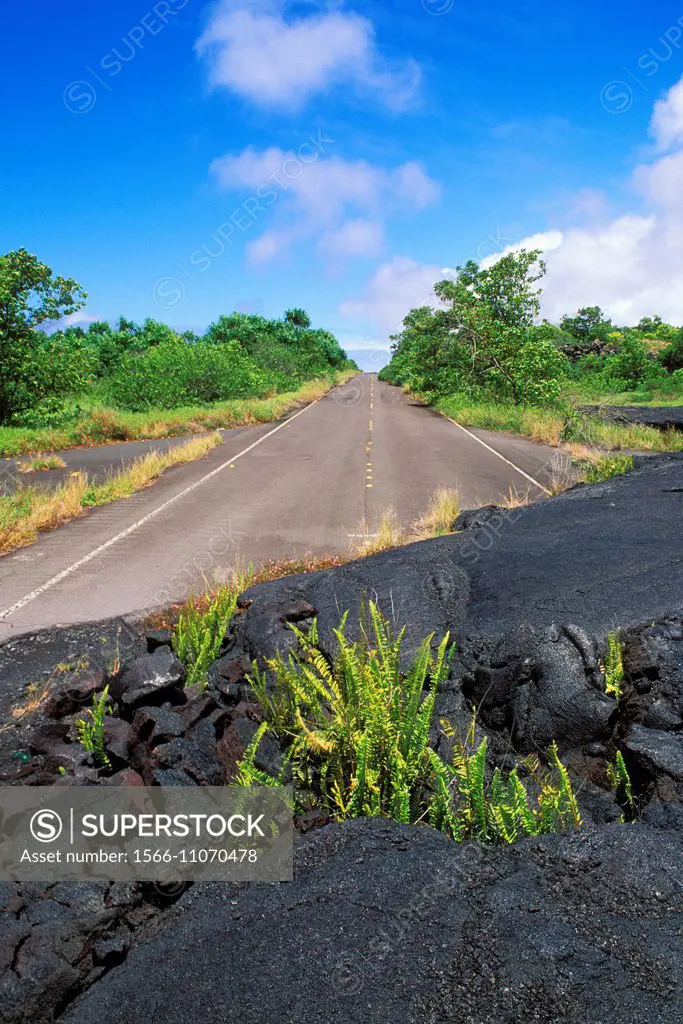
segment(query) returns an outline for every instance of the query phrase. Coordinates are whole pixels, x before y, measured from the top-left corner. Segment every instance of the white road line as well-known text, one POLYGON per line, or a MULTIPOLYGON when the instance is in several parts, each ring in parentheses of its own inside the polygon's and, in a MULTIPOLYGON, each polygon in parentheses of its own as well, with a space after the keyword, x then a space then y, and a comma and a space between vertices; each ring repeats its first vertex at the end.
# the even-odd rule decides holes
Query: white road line
POLYGON ((551 491, 537 480, 485 442, 455 420, 448 416, 444 417, 483 446, 489 451, 505 462, 546 494, 551 496, 551 491))
POLYGON ((10 607, 0 613, 0 621, 22 609, 51 588, 111 547, 127 537, 145 524, 227 468, 231 467, 236 461, 247 454, 267 439, 288 425, 320 401, 317 399, 254 442, 238 454, 231 457, 215 469, 146 515, 123 531, 110 539, 50 579, 10 607))

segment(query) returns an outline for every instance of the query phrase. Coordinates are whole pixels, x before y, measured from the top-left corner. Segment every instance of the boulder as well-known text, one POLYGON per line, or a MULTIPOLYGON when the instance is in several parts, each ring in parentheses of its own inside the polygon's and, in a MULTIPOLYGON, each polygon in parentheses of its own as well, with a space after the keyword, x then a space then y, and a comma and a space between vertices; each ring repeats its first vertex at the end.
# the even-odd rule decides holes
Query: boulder
POLYGON ((647 781, 653 784, 659 798, 666 801, 683 800, 683 735, 649 728, 637 724, 632 726, 624 743, 624 748, 631 764, 630 771, 638 778, 639 788, 646 788, 647 781))
MULTIPOLYGON (((245 716, 238 716, 233 719, 228 727, 224 732, 218 744, 218 754, 225 771, 226 779, 230 780, 235 776, 238 762, 243 758, 245 752, 252 740, 259 727, 258 723, 245 716)), ((255 760, 256 767, 267 772, 273 776, 277 776, 281 766, 282 755, 279 746, 271 736, 265 735, 260 743, 255 760)))
POLYGON ((166 629, 155 629, 146 631, 145 636, 148 653, 152 654, 161 647, 171 647, 173 638, 172 630, 166 629))
POLYGON ((169 708, 160 707, 143 707, 136 712, 132 724, 136 743, 147 742, 153 745, 157 745, 182 734, 184 726, 182 716, 179 712, 169 708))
POLYGON ((160 705, 168 701, 174 704, 184 704, 186 699, 183 687, 186 675, 184 667, 168 647, 161 647, 152 654, 143 655, 122 671, 118 678, 111 684, 111 695, 120 701, 130 714, 143 705, 160 705))
POLYGON ((107 715, 104 720, 104 742, 106 751, 118 760, 128 762, 134 735, 131 724, 124 720, 107 715))
POLYGON ((222 764, 218 757, 215 728, 210 721, 202 720, 197 724, 182 738, 176 738, 155 748, 152 752, 152 756, 161 768, 181 768, 190 775, 196 783, 210 785, 221 785, 224 781, 222 764))
POLYGON ((105 686, 105 675, 104 670, 88 668, 58 677, 51 687, 51 692, 42 707, 43 712, 48 716, 56 718, 61 718, 72 714, 92 704, 92 698, 105 686))

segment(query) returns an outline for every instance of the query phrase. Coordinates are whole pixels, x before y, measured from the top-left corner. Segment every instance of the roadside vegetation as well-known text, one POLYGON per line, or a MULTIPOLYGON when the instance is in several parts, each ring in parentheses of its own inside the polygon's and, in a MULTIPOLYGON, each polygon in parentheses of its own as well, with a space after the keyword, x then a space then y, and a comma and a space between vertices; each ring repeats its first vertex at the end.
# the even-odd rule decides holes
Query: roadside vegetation
POLYGON ((220 586, 214 591, 199 598, 192 596, 181 610, 174 628, 172 646, 175 654, 183 663, 187 670, 186 687, 195 686, 202 691, 208 683, 208 668, 218 658, 231 621, 236 612, 238 596, 251 584, 251 573, 236 573, 230 582, 220 586))
POLYGON ((35 542, 41 531, 52 529, 83 514, 86 509, 112 502, 131 495, 160 477, 167 469, 200 459, 223 441, 220 434, 216 433, 197 438, 162 453, 153 451, 132 462, 127 468, 99 483, 91 483, 85 473, 76 473, 55 490, 46 490, 35 485, 21 486, 12 494, 0 497, 0 555, 35 542))
POLYGON ((547 752, 545 766, 536 755, 508 772, 487 765, 487 738, 477 739, 475 717, 463 737, 444 719, 440 728, 452 744, 451 758, 442 758, 430 743, 438 688, 447 676, 453 650, 448 633, 432 651, 433 634, 423 641, 407 674, 400 672, 400 655, 405 630, 393 636, 389 623, 371 602, 361 620, 361 638, 353 642, 346 635, 347 614, 335 632, 338 652, 332 661, 319 649, 316 623, 306 632, 292 625, 298 648, 266 662, 275 684, 255 665, 250 681, 265 718, 239 765, 238 782, 243 785, 280 785, 292 778, 297 796, 320 812, 340 821, 361 817, 386 817, 405 824, 429 824, 459 842, 469 839, 509 844, 525 836, 565 832, 583 824, 571 782, 554 743, 547 752), (286 750, 277 778, 256 766, 259 744, 270 732, 286 750))
POLYGON ((22 461, 17 464, 17 468, 20 473, 25 474, 48 471, 67 467, 66 463, 60 456, 52 454, 40 454, 22 461))
POLYGON ((545 266, 538 251, 521 251, 506 255, 487 268, 470 262, 457 269, 455 279, 437 282, 434 289, 442 308, 436 309, 426 306, 414 309, 404 318, 402 331, 392 338, 392 359, 379 376, 427 400, 444 414, 469 426, 514 432, 553 446, 572 441, 610 450, 683 451, 683 433, 608 422, 580 412, 580 405, 628 403, 683 404, 683 328, 664 323, 659 316, 644 318, 635 326, 617 326, 596 307, 586 307, 573 316, 565 316, 558 325, 538 321, 545 266))
POLYGON ((304 309, 290 308, 280 320, 236 313, 219 317, 201 336, 190 332, 179 333, 152 318, 139 325, 121 316, 116 325, 101 322, 50 329, 83 307, 87 295, 75 280, 54 275, 51 269, 23 248, 0 257, 0 457, 56 450, 72 446, 170 436, 275 419, 302 402, 312 399, 358 370, 329 331, 314 329, 304 309))

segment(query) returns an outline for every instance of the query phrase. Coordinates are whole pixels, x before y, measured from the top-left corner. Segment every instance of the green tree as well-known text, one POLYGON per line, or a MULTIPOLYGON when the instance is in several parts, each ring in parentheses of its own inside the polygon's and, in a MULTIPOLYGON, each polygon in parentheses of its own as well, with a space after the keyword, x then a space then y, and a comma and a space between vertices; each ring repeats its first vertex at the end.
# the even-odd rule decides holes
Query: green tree
POLYGON ((41 390, 40 373, 46 364, 35 356, 42 343, 39 329, 42 324, 57 320, 82 308, 87 295, 75 280, 54 275, 52 269, 24 248, 0 256, 0 406, 0 422, 7 422, 30 403, 32 390, 41 390))
POLYGON ((565 315, 560 322, 560 329, 573 336, 576 341, 586 345, 594 341, 608 342, 610 333, 616 330, 611 320, 605 317, 599 306, 581 308, 574 317, 565 315))
POLYGON ((458 390, 495 396, 517 402, 545 402, 557 396, 565 363, 555 341, 556 330, 549 325, 536 326, 534 322, 539 314, 541 289, 536 285, 546 271, 539 252, 522 250, 505 256, 489 267, 482 268, 472 261, 457 269, 455 278, 438 282, 434 289, 442 307, 436 310, 425 307, 411 311, 404 321, 403 330, 393 341, 392 360, 382 377, 407 385, 429 397, 458 390))
POLYGON ((311 325, 311 321, 306 311, 301 308, 293 308, 286 311, 285 315, 285 319, 289 324, 298 329, 308 329, 311 325))

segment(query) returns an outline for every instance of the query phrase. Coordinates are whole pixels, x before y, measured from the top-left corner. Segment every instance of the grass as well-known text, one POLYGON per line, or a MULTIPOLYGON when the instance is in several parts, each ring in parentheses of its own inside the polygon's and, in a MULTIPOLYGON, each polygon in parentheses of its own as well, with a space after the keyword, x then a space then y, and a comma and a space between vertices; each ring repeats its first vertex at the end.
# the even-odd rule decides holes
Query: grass
POLYGON ((0 457, 14 457, 25 454, 83 446, 92 446, 109 443, 163 438, 268 422, 278 419, 297 407, 322 397, 331 387, 344 382, 358 371, 337 372, 332 378, 317 378, 306 383, 298 390, 265 398, 232 400, 208 406, 199 406, 167 410, 152 410, 142 413, 132 413, 106 408, 94 408, 71 426, 60 428, 44 428, 0 427, 0 457))
POLYGON ((583 482, 588 483, 596 483, 605 481, 619 475, 623 475, 631 471, 634 466, 633 456, 616 454, 617 455, 602 455, 590 461, 583 473, 583 482))
POLYGON ((36 683, 29 683, 26 687, 24 702, 12 708, 11 715, 12 719, 19 722, 25 718, 31 716, 40 708, 51 692, 50 685, 51 680, 47 680, 49 681, 41 687, 36 683))
MULTIPOLYGON (((248 571, 251 585, 274 580, 293 575, 297 575, 321 571, 348 563, 351 558, 338 555, 318 556, 307 554, 301 558, 280 560, 269 560, 255 570, 250 567, 248 571)), ((207 608, 222 584, 220 584, 201 595, 191 595, 187 600, 175 603, 165 608, 153 610, 140 623, 142 630, 159 629, 175 630, 179 619, 189 611, 191 604, 200 608, 207 608)))
POLYGON ((374 531, 365 521, 361 526, 359 536, 353 539, 351 547, 355 556, 365 557, 419 541, 446 535, 453 532, 453 525, 460 511, 460 496, 456 489, 438 488, 431 497, 427 510, 419 519, 412 524, 410 533, 406 534, 402 531, 396 512, 391 508, 384 511, 374 531))
POLYGON ((375 531, 365 520, 361 525, 358 537, 352 539, 351 547, 354 554, 363 557, 401 546, 407 542, 402 533, 396 512, 392 509, 388 509, 383 512, 375 531))
POLYGON ((588 399, 584 396, 576 400, 583 404, 593 404, 613 406, 638 406, 655 408, 660 407, 677 406, 683 404, 683 391, 679 385, 668 388, 659 388, 655 390, 642 389, 608 394, 602 393, 588 399))
POLYGON ((555 412, 548 410, 524 407, 490 401, 474 401, 463 395, 451 395, 437 401, 435 407, 443 414, 467 426, 495 431, 505 431, 530 437, 536 441, 554 446, 559 445, 562 440, 565 424, 563 419, 555 412))
POLYGON ((405 824, 428 823, 455 839, 510 843, 524 836, 566 831, 581 826, 581 818, 569 777, 554 743, 548 752, 548 769, 542 770, 537 757, 523 766, 531 778, 528 790, 515 768, 506 775, 498 769, 487 773, 487 740, 475 745, 475 719, 462 741, 445 720, 441 727, 452 742, 452 763, 440 757, 430 744, 438 688, 447 677, 452 650, 448 633, 432 652, 433 634, 424 639, 406 675, 399 668, 404 630, 394 636, 387 621, 372 601, 361 616, 360 639, 352 642, 346 635, 347 613, 335 631, 338 652, 331 662, 319 648, 316 623, 307 633, 291 625, 299 649, 267 661, 273 681, 256 667, 250 680, 265 719, 252 740, 238 768, 237 782, 242 785, 281 785, 290 773, 295 787, 323 813, 341 821, 362 817, 386 817, 405 824), (282 768, 275 778, 255 765, 259 744, 269 730, 286 749, 282 768))
POLYGON ((222 442, 221 435, 215 434, 193 439, 164 453, 154 451, 134 461, 128 468, 100 483, 90 483, 86 474, 76 473, 52 492, 31 486, 21 487, 13 494, 0 498, 0 555, 32 543, 36 540, 40 532, 54 528, 81 515, 86 508, 105 504, 126 497, 151 483, 171 467, 194 461, 204 456, 222 442))
POLYGON ((417 539, 424 539, 446 535, 453 532, 453 525, 461 510, 460 497, 458 489, 440 488, 432 496, 427 511, 413 526, 413 530, 417 535, 417 539))
POLYGON ((474 401, 463 395, 452 395, 436 401, 435 409, 467 426, 495 431, 505 431, 529 437, 534 441, 557 447, 568 441, 613 451, 625 449, 658 452, 683 452, 683 432, 672 430, 662 431, 652 427, 604 422, 597 417, 578 413, 570 409, 556 410, 516 406, 505 403, 474 401))
POLYGON ((17 468, 20 473, 25 474, 58 469, 66 467, 66 463, 60 456, 55 454, 47 455, 40 454, 26 460, 18 463, 17 468))
POLYGON ((251 583, 251 575, 236 573, 230 582, 221 586, 211 594, 198 599, 191 597, 179 615, 174 629, 172 645, 174 652, 187 668, 186 687, 197 686, 201 691, 207 686, 209 667, 218 657, 226 637, 229 625, 237 610, 237 598, 251 583))

